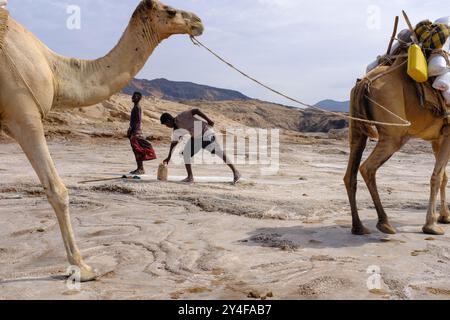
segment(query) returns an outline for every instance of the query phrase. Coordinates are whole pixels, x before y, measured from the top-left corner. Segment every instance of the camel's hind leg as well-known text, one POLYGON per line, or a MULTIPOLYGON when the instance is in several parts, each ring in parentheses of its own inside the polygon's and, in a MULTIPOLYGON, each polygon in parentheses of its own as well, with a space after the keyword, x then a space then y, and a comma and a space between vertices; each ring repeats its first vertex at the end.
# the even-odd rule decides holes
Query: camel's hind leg
MULTIPOLYGON (((438 222, 444 224, 450 224, 450 212, 448 206, 448 204, 446 198, 446 188, 448 184, 448 176, 447 171, 445 168, 444 171, 440 188, 441 204, 440 215, 438 219, 438 222)), ((438 160, 438 156, 442 142, 442 140, 436 140, 438 141, 434 141, 432 145, 433 149, 436 159, 436 161, 438 160)))
POLYGON ((431 181, 431 187, 429 204, 429 208, 427 214, 426 224, 423 228, 423 232, 427 234, 438 235, 442 235, 445 233, 444 229, 437 225, 436 204, 436 200, 439 190, 442 186, 444 181, 445 170, 449 160, 450 156, 450 127, 444 127, 444 136, 436 157, 436 162, 431 181))
POLYGON ((363 235, 370 234, 370 230, 364 227, 361 221, 359 216, 358 211, 356 200, 357 186, 357 177, 359 168, 361 161, 367 142, 368 136, 360 132, 354 131, 351 138, 350 153, 348 166, 346 174, 344 180, 346 186, 350 204, 351 208, 352 220, 352 233, 356 235, 363 235))
POLYGON ((28 114, 22 114, 21 117, 15 116, 11 119, 7 119, 5 123, 10 133, 20 145, 27 156, 39 178, 46 192, 49 201, 56 213, 60 227, 69 263, 80 268, 82 281, 86 281, 93 280, 96 276, 92 268, 85 264, 78 248, 75 242, 75 238, 72 229, 69 212, 69 201, 68 192, 61 180, 57 172, 49 152, 45 138, 43 127, 39 114, 36 113, 32 115, 28 114))
POLYGON ((389 234, 395 234, 396 230, 391 225, 382 205, 377 187, 376 178, 376 174, 379 168, 389 160, 393 155, 396 152, 406 143, 406 139, 387 139, 382 137, 372 153, 361 167, 361 173, 367 185, 375 205, 377 212, 379 221, 378 222, 377 227, 381 232, 389 234))

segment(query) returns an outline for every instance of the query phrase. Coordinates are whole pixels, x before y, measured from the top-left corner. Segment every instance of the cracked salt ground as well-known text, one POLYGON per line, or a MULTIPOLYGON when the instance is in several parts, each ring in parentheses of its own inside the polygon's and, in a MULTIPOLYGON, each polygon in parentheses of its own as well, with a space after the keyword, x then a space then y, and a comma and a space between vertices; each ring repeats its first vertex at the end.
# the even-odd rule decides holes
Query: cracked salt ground
MULTIPOLYGON (((375 232, 376 214, 366 188, 360 184, 359 204, 362 217, 374 232, 365 238, 350 235, 351 218, 339 167, 345 167, 348 155, 341 152, 329 152, 324 155, 325 150, 346 150, 346 141, 327 141, 327 145, 286 145, 281 155, 281 170, 278 176, 260 177, 258 167, 242 167, 243 173, 251 182, 236 186, 220 183, 202 183, 193 186, 159 183, 102 183, 91 185, 76 184, 90 175, 100 175, 109 171, 126 172, 132 164, 126 142, 118 142, 118 152, 111 156, 109 145, 95 145, 95 155, 89 146, 73 144, 69 149, 54 142, 51 146, 59 169, 70 190, 72 218, 79 244, 88 262, 98 269, 102 276, 98 281, 83 284, 80 292, 68 290, 61 276, 66 272, 67 265, 56 220, 28 163, 15 145, 3 144, 0 163, 2 179, 0 186, 0 214, 3 220, 0 229, 0 298, 99 299, 131 298, 138 299, 251 299, 268 295, 267 299, 367 298, 378 299, 449 298, 449 234, 429 241, 420 231, 425 219, 429 176, 432 169, 432 154, 416 152, 424 146, 411 147, 415 154, 400 153, 379 172, 380 190, 392 222, 399 230, 398 235, 388 236, 375 232), (381 290, 369 290, 367 268, 380 266, 382 279, 381 290), (416 174, 403 176, 399 168, 413 168, 416 174), (322 163, 322 168, 312 168, 306 164, 322 163), (84 159, 73 163, 72 158, 84 159)), ((193 166, 199 176, 227 176, 228 168, 220 166, 193 166)), ((180 166, 172 166, 172 174, 182 176, 185 170, 180 166)), ((156 172, 157 163, 148 164, 148 172, 156 172)))

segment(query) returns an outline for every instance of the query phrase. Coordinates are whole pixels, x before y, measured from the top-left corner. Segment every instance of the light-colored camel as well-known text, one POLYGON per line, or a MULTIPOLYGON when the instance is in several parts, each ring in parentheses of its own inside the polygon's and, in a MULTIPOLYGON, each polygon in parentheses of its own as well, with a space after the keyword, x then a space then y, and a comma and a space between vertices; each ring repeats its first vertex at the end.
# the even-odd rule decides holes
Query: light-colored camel
MULTIPOLYGON (((450 129, 443 118, 435 116, 429 111, 421 107, 414 82, 406 75, 406 66, 400 68, 374 81, 367 93, 363 80, 353 89, 351 99, 351 113, 355 116, 388 123, 399 123, 399 120, 381 109, 376 103, 386 107, 395 114, 412 123, 410 127, 377 126, 379 138, 378 143, 372 153, 360 168, 361 160, 368 138, 376 134, 370 126, 359 122, 352 121, 350 127, 350 157, 347 172, 344 179, 347 189, 352 212, 353 224, 352 232, 357 235, 363 235, 371 232, 364 227, 359 218, 356 199, 358 168, 360 170, 370 192, 375 205, 379 220, 377 228, 384 233, 395 234, 395 229, 391 225, 382 205, 377 188, 376 179, 377 170, 392 157, 395 152, 399 151, 410 138, 419 138, 432 143, 436 159, 436 163, 431 180, 431 192, 426 222, 422 232, 429 234, 438 235, 444 234, 444 230, 436 223, 449 224, 450 220, 449 210, 446 200, 446 188, 448 180, 446 171, 446 167, 450 157, 450 129), (441 192, 441 209, 439 218, 436 213, 436 199, 440 188, 441 192)), ((379 67, 366 76, 372 79, 386 72, 389 67, 379 67)), ((392 68, 396 68, 400 64, 404 63, 405 59, 399 58, 392 68)))
POLYGON ((42 121, 42 117, 52 109, 60 107, 73 108, 88 106, 101 102, 122 89, 141 69, 160 42, 175 34, 201 35, 203 31, 201 20, 194 14, 174 9, 154 0, 143 0, 138 5, 120 41, 112 51, 102 58, 90 61, 63 57, 53 52, 21 25, 10 18, 8 24, 9 29, 4 40, 4 52, 0 51, 0 123, 13 138, 18 142, 28 158, 37 174, 56 213, 70 264, 77 266, 81 269, 81 281, 87 281, 96 278, 95 271, 85 263, 76 244, 69 214, 69 200, 68 191, 57 173, 46 143, 42 121), (20 72, 14 72, 7 56, 11 57, 20 72), (26 82, 21 81, 17 74, 22 75, 26 82))

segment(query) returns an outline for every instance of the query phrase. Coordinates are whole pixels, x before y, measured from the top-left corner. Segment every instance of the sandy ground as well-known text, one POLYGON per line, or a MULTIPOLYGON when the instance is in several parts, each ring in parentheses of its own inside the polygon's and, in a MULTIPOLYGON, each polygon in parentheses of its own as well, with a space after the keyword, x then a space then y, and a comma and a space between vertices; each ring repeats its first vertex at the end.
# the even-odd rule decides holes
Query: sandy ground
MULTIPOLYGON (((67 267, 63 245, 54 215, 26 158, 15 144, 0 144, 0 299, 242 299, 264 297, 268 299, 450 299, 450 231, 447 226, 447 236, 429 238, 421 232, 425 217, 433 158, 427 145, 415 143, 396 155, 379 173, 380 192, 386 208, 399 233, 392 237, 375 232, 376 215, 366 187, 360 182, 358 201, 363 219, 374 232, 371 236, 357 237, 350 234, 350 217, 346 193, 342 181, 348 156, 346 142, 333 140, 318 144, 283 144, 280 174, 273 176, 261 177, 258 166, 241 166, 246 180, 236 187, 226 183, 201 183, 191 186, 174 183, 147 182, 143 183, 111 182, 82 185, 78 181, 130 171, 134 166, 127 140, 112 143, 83 144, 72 142, 51 142, 50 147, 60 173, 70 190, 72 218, 81 249, 87 260, 104 275, 98 281, 82 284, 81 291, 69 290, 63 278, 67 267), (370 291, 367 282, 370 276, 367 269, 380 269, 382 289, 370 291)), ((203 176, 231 176, 227 167, 221 166, 194 167, 197 174, 203 176)), ((171 167, 171 174, 182 176, 184 171, 181 165, 171 167)), ((147 165, 149 173, 156 172, 158 162, 147 165)), ((162 157, 166 154, 167 146, 159 146, 158 152, 162 157)))

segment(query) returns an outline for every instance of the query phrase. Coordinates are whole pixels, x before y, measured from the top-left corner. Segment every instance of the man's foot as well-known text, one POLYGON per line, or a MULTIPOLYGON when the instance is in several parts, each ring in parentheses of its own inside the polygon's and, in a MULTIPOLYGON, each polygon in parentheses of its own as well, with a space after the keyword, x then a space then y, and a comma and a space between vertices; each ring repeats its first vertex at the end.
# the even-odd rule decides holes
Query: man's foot
POLYGON ((237 184, 240 182, 240 181, 242 177, 242 176, 239 172, 235 174, 234 177, 234 182, 232 183, 237 184))
POLYGON ((192 177, 188 177, 180 182, 188 184, 190 184, 194 183, 194 178, 192 177))
POLYGON ((129 173, 132 175, 143 175, 145 174, 145 170, 143 169, 138 169, 129 173))

